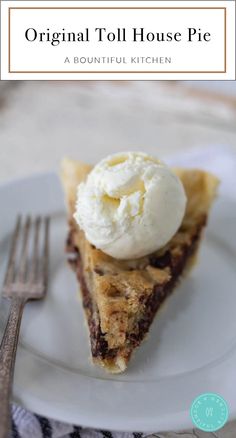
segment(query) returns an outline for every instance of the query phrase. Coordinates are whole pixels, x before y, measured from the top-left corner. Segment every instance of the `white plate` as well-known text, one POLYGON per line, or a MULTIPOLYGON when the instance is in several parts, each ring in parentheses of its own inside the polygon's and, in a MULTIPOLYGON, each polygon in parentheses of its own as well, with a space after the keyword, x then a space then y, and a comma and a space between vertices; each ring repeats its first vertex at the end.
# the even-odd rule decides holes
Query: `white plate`
MULTIPOLYGON (((213 209, 210 222, 200 254, 199 263, 192 273, 178 288, 165 305, 153 324, 149 338, 138 350, 131 361, 128 371, 121 375, 110 376, 90 363, 88 337, 74 275, 66 265, 64 247, 67 229, 63 196, 57 176, 53 174, 43 174, 12 182, 0 187, 1 222, 0 233, 0 270, 1 282, 5 270, 10 238, 17 213, 49 213, 52 218, 50 284, 47 297, 44 302, 27 304, 23 319, 15 373, 14 398, 17 402, 36 413, 79 425, 117 430, 141 431, 167 430, 191 427, 189 412, 192 400, 202 392, 217 392, 227 400, 232 418, 236 416, 236 375, 235 371, 236 357, 236 297, 235 288, 236 278, 235 269, 236 241, 232 237, 235 231, 236 212, 235 203, 223 197, 218 200, 213 209)), ((3 328, 7 316, 7 302, 1 301, 0 321, 3 328)))

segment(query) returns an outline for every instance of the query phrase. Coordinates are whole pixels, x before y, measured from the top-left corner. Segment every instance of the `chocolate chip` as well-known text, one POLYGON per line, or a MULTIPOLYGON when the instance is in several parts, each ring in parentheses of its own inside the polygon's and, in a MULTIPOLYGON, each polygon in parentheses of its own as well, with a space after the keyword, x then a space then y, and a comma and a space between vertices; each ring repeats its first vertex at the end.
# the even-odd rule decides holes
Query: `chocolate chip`
POLYGON ((168 266, 171 266, 171 254, 169 250, 162 254, 164 255, 158 257, 154 255, 150 257, 149 261, 150 265, 156 268, 158 268, 162 269, 168 266))
POLYGON ((142 305, 146 300, 147 298, 145 294, 144 294, 139 297, 139 301, 142 305))
POLYGON ((100 276, 103 276, 104 275, 104 271, 103 270, 99 268, 95 268, 94 271, 94 272, 100 276))
POLYGON ((110 290, 109 289, 108 296, 112 298, 117 298, 122 296, 123 294, 118 290, 114 288, 110 290))

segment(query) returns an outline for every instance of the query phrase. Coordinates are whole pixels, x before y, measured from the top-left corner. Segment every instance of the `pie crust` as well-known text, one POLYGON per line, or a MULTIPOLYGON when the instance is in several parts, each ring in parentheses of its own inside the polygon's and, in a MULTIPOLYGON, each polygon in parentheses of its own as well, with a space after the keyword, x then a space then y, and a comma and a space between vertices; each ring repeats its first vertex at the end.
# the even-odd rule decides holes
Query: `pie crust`
POLYGON ((70 263, 76 273, 80 286, 83 304, 90 334, 91 349, 93 361, 105 368, 108 372, 117 373, 125 370, 131 355, 135 348, 140 344, 147 334, 154 317, 159 309, 162 303, 174 289, 183 275, 193 266, 211 205, 215 197, 218 184, 218 179, 210 173, 200 170, 174 169, 175 173, 179 176, 184 186, 187 198, 187 206, 183 221, 178 231, 165 247, 149 255, 139 259, 122 261, 112 258, 96 248, 87 241, 82 230, 78 226, 73 217, 75 208, 77 187, 80 182, 85 179, 92 166, 73 160, 65 159, 62 163, 62 170, 61 175, 68 206, 69 232, 67 242, 67 249, 70 263))

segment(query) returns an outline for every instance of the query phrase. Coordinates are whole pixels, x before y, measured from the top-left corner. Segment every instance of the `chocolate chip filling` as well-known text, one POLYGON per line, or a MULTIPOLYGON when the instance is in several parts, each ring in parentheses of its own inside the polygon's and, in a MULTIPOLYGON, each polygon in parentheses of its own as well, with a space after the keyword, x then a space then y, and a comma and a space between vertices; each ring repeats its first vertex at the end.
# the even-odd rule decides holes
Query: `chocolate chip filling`
MULTIPOLYGON (((143 317, 137 324, 135 333, 127 333, 127 346, 131 351, 141 343, 147 333, 157 311, 163 302, 173 290, 186 265, 187 259, 194 254, 199 241, 202 228, 206 221, 204 217, 203 221, 199 226, 192 237, 190 245, 183 244, 179 256, 174 256, 169 249, 163 255, 159 256, 151 255, 149 259, 150 265, 157 268, 162 269, 168 266, 171 272, 171 276, 169 281, 164 286, 156 284, 153 288, 153 292, 147 299, 143 296, 142 302, 145 306, 143 317)), ((74 254, 73 262, 69 261, 76 272, 79 282, 80 282, 84 308, 86 313, 90 334, 91 348, 93 357, 107 358, 113 358, 117 355, 118 349, 109 349, 105 336, 101 331, 98 313, 94 314, 94 308, 92 298, 85 281, 83 273, 82 262, 78 249, 73 244, 73 231, 71 231, 67 240, 67 251, 74 254)), ((99 275, 105 275, 102 271, 96 268, 95 272, 99 275)))

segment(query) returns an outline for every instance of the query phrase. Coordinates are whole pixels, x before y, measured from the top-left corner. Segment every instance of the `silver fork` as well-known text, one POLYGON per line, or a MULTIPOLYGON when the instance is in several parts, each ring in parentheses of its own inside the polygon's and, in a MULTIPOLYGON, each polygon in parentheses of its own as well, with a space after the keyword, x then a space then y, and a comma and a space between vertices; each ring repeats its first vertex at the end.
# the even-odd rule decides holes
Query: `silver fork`
POLYGON ((40 299, 44 297, 47 289, 49 253, 49 217, 37 217, 33 220, 28 216, 22 226, 22 218, 18 216, 12 240, 9 258, 3 288, 3 296, 11 300, 10 310, 8 320, 1 344, 0 349, 0 438, 6 438, 10 430, 10 400, 13 378, 15 360, 21 320, 24 306, 28 300, 40 299), (32 257, 29 250, 30 236, 33 240, 32 257), (17 254, 19 261, 17 264, 17 254))

